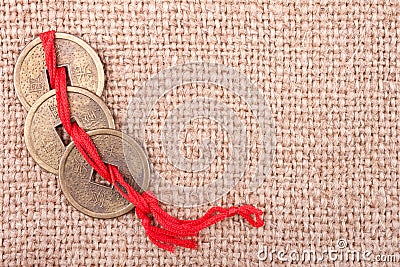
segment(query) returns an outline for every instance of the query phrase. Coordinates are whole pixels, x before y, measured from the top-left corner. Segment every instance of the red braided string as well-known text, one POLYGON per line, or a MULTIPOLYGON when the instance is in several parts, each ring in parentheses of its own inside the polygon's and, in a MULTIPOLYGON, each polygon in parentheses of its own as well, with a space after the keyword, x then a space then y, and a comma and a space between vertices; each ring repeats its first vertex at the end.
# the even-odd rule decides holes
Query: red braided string
POLYGON ((120 194, 135 206, 136 213, 145 229, 147 235, 151 241, 159 247, 173 252, 177 246, 195 249, 198 243, 192 238, 197 236, 199 231, 224 219, 236 215, 240 215, 250 223, 253 227, 260 227, 265 224, 261 218, 262 211, 250 205, 226 208, 218 207, 213 207, 201 218, 194 220, 182 220, 174 217, 165 212, 159 205, 158 201, 154 195, 150 192, 139 193, 124 180, 117 167, 104 163, 100 157, 94 144, 86 132, 75 122, 71 122, 69 105, 66 84, 66 76, 65 69, 56 67, 56 56, 54 44, 55 31, 51 31, 40 34, 40 36, 45 53, 46 64, 50 78, 50 84, 52 88, 56 90, 56 95, 59 117, 64 128, 71 137, 76 147, 89 164, 105 179, 112 184, 118 190, 120 194))

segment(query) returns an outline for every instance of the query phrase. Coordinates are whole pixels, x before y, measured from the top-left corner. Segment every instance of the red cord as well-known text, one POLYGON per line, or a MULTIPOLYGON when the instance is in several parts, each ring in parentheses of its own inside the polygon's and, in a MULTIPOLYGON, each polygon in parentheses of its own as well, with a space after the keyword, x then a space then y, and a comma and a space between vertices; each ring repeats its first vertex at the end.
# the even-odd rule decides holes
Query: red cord
POLYGON ((150 192, 139 193, 124 180, 117 167, 104 163, 100 157, 94 144, 86 132, 75 122, 71 122, 69 105, 67 93, 65 69, 56 67, 56 56, 54 44, 55 31, 49 31, 39 35, 45 52, 46 64, 50 78, 50 86, 56 90, 56 97, 59 116, 63 126, 66 131, 71 137, 76 147, 89 164, 105 179, 112 184, 118 190, 120 194, 135 206, 136 213, 145 229, 147 235, 151 241, 159 247, 173 252, 177 246, 195 249, 197 244, 193 237, 197 236, 199 231, 224 219, 236 215, 240 215, 250 223, 253 227, 260 227, 265 224, 261 218, 262 211, 250 205, 226 208, 218 207, 213 207, 201 218, 194 220, 181 220, 170 215, 161 208, 155 196, 150 192))

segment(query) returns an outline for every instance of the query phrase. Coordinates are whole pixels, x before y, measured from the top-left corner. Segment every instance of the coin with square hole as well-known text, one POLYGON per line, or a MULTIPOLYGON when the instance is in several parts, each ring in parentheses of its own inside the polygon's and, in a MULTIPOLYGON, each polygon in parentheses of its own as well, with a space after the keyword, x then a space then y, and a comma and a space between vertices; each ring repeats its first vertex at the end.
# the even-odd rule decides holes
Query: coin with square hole
MULTIPOLYGON (((34 160, 43 168, 50 172, 57 174, 60 160, 65 150, 65 148, 70 142, 68 134, 64 131, 59 118, 57 109, 56 94, 55 89, 48 92, 38 99, 31 108, 28 113, 24 129, 24 135, 27 148, 34 160)), ((96 95, 86 90, 75 87, 67 87, 67 93, 70 105, 71 119, 77 122, 79 126, 85 130, 91 130, 103 128, 114 128, 114 122, 111 113, 103 101, 96 95)))
MULTIPOLYGON (((120 195, 117 190, 97 173, 84 159, 77 149, 73 142, 67 148, 60 162, 59 175, 59 183, 65 196, 72 205, 82 212, 90 216, 100 218, 111 218, 119 216, 132 210, 133 205, 120 195)), ((109 129, 100 129, 88 132, 96 147, 103 161, 117 167, 127 183, 134 187, 138 191, 145 190, 148 188, 150 173, 147 157, 139 144, 127 135, 115 130, 109 129), (124 152, 129 156, 124 158, 124 152)))
MULTIPOLYGON (((93 49, 86 43, 82 40, 72 35, 61 33, 56 33, 55 38, 55 44, 57 60, 57 67, 66 67, 67 79, 67 85, 79 87, 86 89, 100 96, 104 87, 104 69, 99 57, 93 49)), ((29 109, 38 98, 51 89, 49 85, 49 80, 45 62, 45 56, 42 44, 40 38, 36 38, 27 45, 22 51, 17 61, 14 71, 14 86, 21 102, 26 109, 29 109)))

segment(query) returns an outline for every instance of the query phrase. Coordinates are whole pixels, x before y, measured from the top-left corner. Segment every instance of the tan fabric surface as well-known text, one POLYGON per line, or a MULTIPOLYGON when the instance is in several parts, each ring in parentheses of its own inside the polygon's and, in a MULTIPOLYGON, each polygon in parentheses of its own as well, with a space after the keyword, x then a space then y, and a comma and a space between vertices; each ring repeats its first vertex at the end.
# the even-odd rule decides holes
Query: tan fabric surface
MULTIPOLYGON (((399 204, 400 200, 399 179, 399 83, 400 64, 399 55, 400 4, 396 1, 247 1, 167 1, 135 2, 109 0, 95 5, 91 0, 53 1, 0 0, 0 148, 0 266, 58 265, 69 266, 104 265, 129 266, 255 266, 270 263, 257 260, 257 251, 264 246, 278 250, 314 248, 320 250, 336 245, 337 239, 346 238, 349 247, 360 250, 370 249, 374 254, 399 253, 399 204), (276 153, 271 172, 256 192, 248 195, 241 185, 215 204, 225 206, 251 203, 265 211, 265 226, 261 229, 252 228, 237 217, 226 220, 201 232, 198 250, 178 249, 175 254, 160 250, 147 239, 140 223, 132 213, 112 220, 93 219, 82 214, 69 204, 62 193, 55 176, 42 170, 29 155, 23 139, 23 126, 27 113, 17 98, 13 86, 13 67, 22 48, 41 32, 50 29, 70 33, 82 38, 98 52, 104 64, 107 84, 103 98, 113 113, 117 129, 121 128, 128 102, 134 93, 150 76, 170 66, 193 61, 218 62, 234 68, 246 74, 267 95, 276 127, 276 153)), ((189 209, 165 207, 172 213, 183 218, 194 218, 206 211, 209 206, 189 209)), ((342 266, 348 263, 336 261, 336 265, 342 266)))

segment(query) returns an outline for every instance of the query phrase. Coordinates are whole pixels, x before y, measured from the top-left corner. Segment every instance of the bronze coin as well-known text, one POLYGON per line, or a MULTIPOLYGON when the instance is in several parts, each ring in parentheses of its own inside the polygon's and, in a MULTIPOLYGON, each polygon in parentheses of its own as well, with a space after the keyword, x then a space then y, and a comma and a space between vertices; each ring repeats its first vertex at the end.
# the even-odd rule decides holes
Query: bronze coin
MULTIPOLYGON (((69 83, 73 86, 84 88, 100 96, 104 87, 104 73, 103 66, 98 56, 90 46, 82 40, 74 36, 63 33, 56 33, 55 38, 55 44, 57 59, 57 66, 66 66, 69 83)), ((17 61, 14 71, 14 86, 21 102, 26 109, 29 109, 38 98, 51 89, 48 80, 48 76, 45 61, 45 56, 42 44, 39 37, 29 43, 22 51, 17 61)))
MULTIPOLYGON (((46 170, 58 175, 58 168, 60 160, 65 150, 66 145, 68 145, 68 136, 63 129, 58 115, 55 89, 51 90, 38 99, 31 108, 28 113, 24 129, 24 135, 27 148, 31 155, 38 164, 46 170)), ((68 87, 67 92, 70 105, 71 119, 76 121, 84 130, 92 130, 102 128, 114 128, 114 122, 111 113, 103 101, 96 95, 87 90, 75 87, 68 87)))
MULTIPOLYGON (((132 210, 133 205, 120 195, 116 189, 98 174, 94 170, 85 160, 72 142, 67 148, 60 162, 59 177, 59 182, 63 192, 69 202, 76 208, 82 212, 90 216, 100 218, 111 218, 119 216, 132 210)), ((126 182, 139 191, 142 189, 146 190, 148 186, 150 173, 148 162, 145 153, 138 143, 130 137, 118 131, 110 129, 99 129, 88 132, 97 148, 102 160, 107 163, 118 167, 126 182), (133 166, 130 171, 128 165, 133 166), (124 158, 124 152, 128 156, 124 158)))

